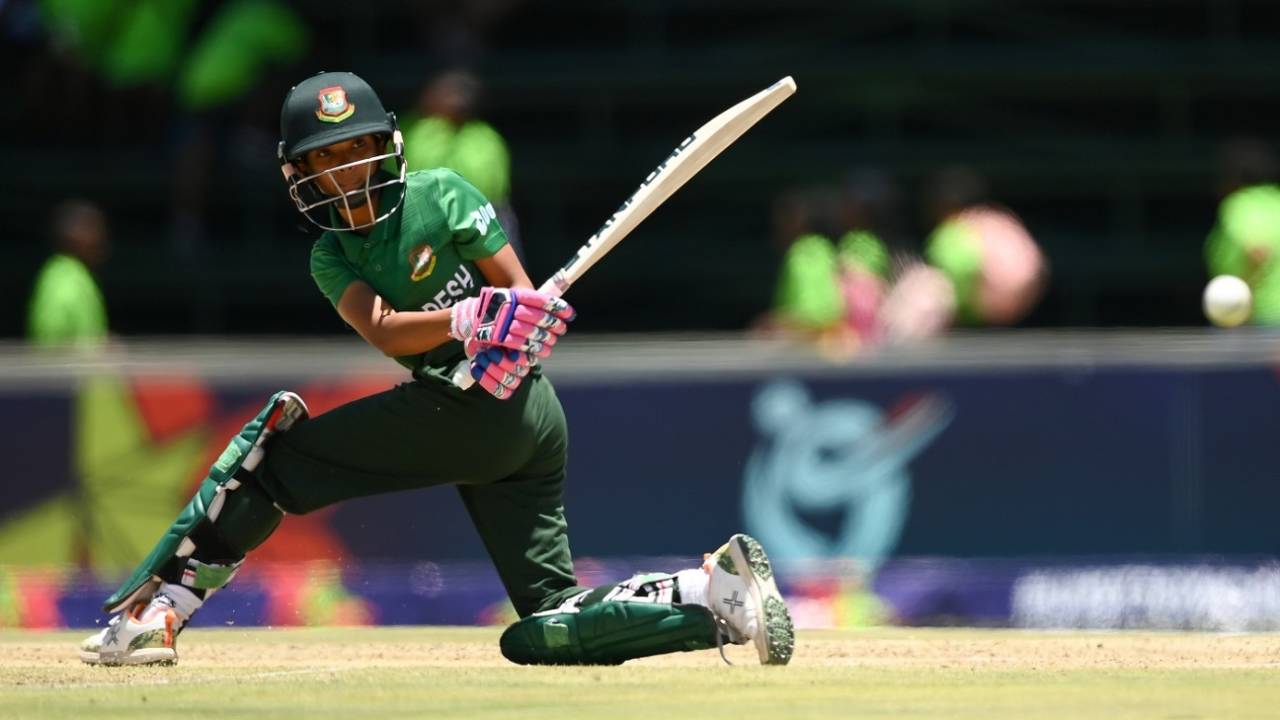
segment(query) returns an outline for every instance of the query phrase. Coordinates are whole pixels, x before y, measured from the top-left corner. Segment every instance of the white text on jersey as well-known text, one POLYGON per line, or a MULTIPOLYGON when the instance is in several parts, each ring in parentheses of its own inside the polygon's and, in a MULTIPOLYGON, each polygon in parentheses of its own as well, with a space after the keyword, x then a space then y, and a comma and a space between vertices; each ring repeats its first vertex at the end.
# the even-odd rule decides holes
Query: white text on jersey
POLYGON ((448 281, 440 291, 427 303, 422 306, 422 310, 437 310, 450 307, 458 300, 467 295, 467 290, 474 287, 475 282, 466 265, 461 265, 455 273, 452 279, 448 281))
POLYGON ((496 219, 496 213, 491 203, 489 203, 484 206, 470 213, 470 217, 474 219, 474 224, 478 232, 483 236, 487 235, 489 223, 496 219))

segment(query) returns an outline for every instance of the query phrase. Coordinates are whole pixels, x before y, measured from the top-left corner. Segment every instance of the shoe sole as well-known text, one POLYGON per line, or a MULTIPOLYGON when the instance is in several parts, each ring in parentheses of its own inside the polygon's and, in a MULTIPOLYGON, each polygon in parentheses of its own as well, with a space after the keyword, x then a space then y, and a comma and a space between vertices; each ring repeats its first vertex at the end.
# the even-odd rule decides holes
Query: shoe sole
POLYGON ((795 643, 794 626, 788 610, 775 582, 771 564, 760 543, 749 535, 737 534, 730 539, 729 553, 736 567, 749 569, 751 580, 748 587, 758 608, 763 609, 757 621, 761 624, 754 636, 754 642, 762 665, 786 665, 792 657, 795 643))
MULTIPOLYGON (((160 665, 164 666, 177 665, 177 655, 175 650, 171 648, 144 648, 125 653, 119 653, 99 654, 99 664, 106 666, 160 665)), ((82 661, 84 658, 84 653, 82 653, 82 661)))

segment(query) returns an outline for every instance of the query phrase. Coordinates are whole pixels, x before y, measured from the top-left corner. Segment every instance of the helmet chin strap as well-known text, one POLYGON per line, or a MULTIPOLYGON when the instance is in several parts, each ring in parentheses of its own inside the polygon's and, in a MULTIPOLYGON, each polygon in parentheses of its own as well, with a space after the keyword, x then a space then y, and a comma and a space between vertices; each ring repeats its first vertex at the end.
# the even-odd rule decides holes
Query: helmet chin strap
POLYGON ((371 214, 376 213, 376 209, 372 208, 373 195, 370 191, 373 179, 377 173, 376 169, 371 169, 365 180, 363 188, 344 193, 340 196, 343 208, 346 213, 345 219, 350 230, 355 231, 371 225, 367 224, 357 225, 351 216, 358 209, 369 205, 371 214))

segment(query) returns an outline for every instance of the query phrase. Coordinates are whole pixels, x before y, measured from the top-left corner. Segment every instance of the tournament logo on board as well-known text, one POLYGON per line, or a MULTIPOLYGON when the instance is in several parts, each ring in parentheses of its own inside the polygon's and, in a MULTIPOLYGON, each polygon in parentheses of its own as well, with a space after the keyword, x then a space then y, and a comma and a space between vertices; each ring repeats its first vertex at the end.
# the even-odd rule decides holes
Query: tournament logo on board
POLYGON ((851 397, 815 401, 805 386, 794 380, 777 380, 760 389, 752 402, 752 414, 762 437, 747 462, 742 497, 746 529, 762 541, 779 560, 798 561, 827 558, 854 558, 872 575, 896 547, 909 513, 911 493, 910 462, 948 427, 956 412, 952 400, 935 393, 906 396, 886 412, 873 403, 851 397))
POLYGON ((408 258, 411 269, 410 279, 414 282, 422 281, 433 272, 437 259, 430 244, 413 248, 410 252, 408 258))
POLYGON ((353 115, 355 111, 355 105, 349 102, 345 90, 340 86, 330 86, 322 89, 318 95, 319 106, 316 112, 316 116, 320 121, 336 123, 345 120, 353 115))

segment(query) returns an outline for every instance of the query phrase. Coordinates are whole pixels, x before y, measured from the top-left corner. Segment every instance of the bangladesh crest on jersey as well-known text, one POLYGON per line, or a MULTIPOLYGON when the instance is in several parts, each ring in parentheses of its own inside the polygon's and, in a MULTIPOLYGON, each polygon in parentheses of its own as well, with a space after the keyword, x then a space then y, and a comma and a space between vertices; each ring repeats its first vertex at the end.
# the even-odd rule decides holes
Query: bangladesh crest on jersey
POLYGON ((316 111, 316 116, 320 121, 336 123, 345 120, 353 115, 356 109, 354 104, 350 103, 347 98, 346 91, 340 86, 331 86, 321 89, 318 95, 319 106, 316 111))
POLYGON ((436 257, 430 244, 414 248, 409 255, 409 261, 411 269, 410 277, 413 282, 417 282, 423 280, 431 274, 436 264, 436 257))

